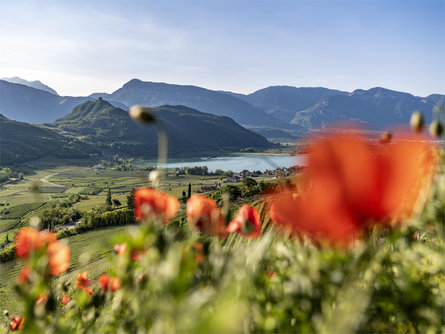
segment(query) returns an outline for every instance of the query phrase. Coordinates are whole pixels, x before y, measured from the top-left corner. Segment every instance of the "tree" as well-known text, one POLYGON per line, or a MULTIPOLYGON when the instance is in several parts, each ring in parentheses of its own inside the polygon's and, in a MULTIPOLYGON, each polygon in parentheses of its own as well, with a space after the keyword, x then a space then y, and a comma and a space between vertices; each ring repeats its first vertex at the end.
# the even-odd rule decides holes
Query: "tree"
POLYGON ((112 206, 112 202, 111 193, 110 187, 108 187, 108 191, 106 199, 106 205, 108 206, 112 206))
POLYGON ((243 179, 243 185, 244 185, 249 189, 251 189, 257 185, 257 181, 252 178, 247 177, 243 179))
POLYGON ((114 206, 116 207, 121 206, 121 202, 119 200, 115 199, 112 200, 114 206))
POLYGON ((189 183, 188 188, 188 193, 187 198, 190 198, 191 196, 191 183, 189 183))
POLYGON ((134 188, 133 188, 130 194, 130 195, 127 196, 127 204, 129 209, 133 210, 134 208, 134 201, 133 194, 135 190, 134 188))

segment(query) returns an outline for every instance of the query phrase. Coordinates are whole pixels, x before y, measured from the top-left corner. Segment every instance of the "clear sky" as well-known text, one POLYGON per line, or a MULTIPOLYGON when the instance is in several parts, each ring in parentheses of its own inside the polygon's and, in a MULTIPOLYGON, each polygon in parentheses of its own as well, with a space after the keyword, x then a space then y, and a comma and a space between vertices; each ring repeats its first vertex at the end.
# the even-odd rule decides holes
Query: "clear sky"
POLYGON ((445 94, 445 0, 435 1, 172 1, 34 1, 0 0, 0 77, 19 76, 28 80, 39 80, 55 89, 62 95, 88 95, 94 92, 112 92, 133 78, 149 81, 196 85, 208 88, 247 93, 272 85, 319 86, 350 91, 378 86, 424 96, 434 93, 445 94))

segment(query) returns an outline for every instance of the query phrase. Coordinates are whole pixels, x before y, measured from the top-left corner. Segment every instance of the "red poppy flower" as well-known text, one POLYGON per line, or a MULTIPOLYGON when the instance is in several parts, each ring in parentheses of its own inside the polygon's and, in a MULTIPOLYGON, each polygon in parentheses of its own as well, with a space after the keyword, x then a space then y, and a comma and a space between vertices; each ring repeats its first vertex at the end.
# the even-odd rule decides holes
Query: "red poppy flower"
POLYGON ((13 316, 10 323, 10 327, 12 331, 18 330, 22 330, 24 326, 24 324, 25 318, 21 316, 13 316))
POLYGON ((55 233, 46 231, 38 232, 35 228, 25 227, 20 229, 16 237, 16 246, 15 251, 18 258, 28 258, 33 251, 42 249, 46 246, 56 241, 57 237, 55 233))
POLYGON ((43 248, 44 245, 50 244, 57 241, 57 234, 53 232, 44 231, 40 231, 42 232, 39 232, 40 246, 41 247, 43 248))
POLYGON ((237 215, 229 224, 226 229, 228 233, 238 232, 242 235, 247 238, 255 238, 261 235, 261 219, 259 214, 256 208, 252 207, 245 203, 239 210, 237 215))
POLYGON ((16 245, 15 250, 16 256, 19 258, 28 258, 33 251, 39 247, 40 241, 39 232, 33 228, 27 227, 23 227, 25 228, 20 229, 16 237, 15 241, 16 245))
POLYGON ((371 221, 379 221, 386 222, 403 219, 413 213, 422 190, 431 183, 435 167, 435 156, 431 145, 424 142, 403 139, 402 135, 394 136, 397 140, 391 145, 374 145, 357 135, 333 133, 314 141, 309 147, 308 184, 297 192, 286 191, 273 196, 271 200, 270 217, 277 224, 285 227, 296 234, 302 233, 318 240, 329 240, 335 243, 346 243, 361 232, 362 227, 371 221))
POLYGON ((198 251, 203 251, 203 246, 200 242, 196 242, 192 244, 193 249, 194 249, 198 251))
POLYGON ((148 250, 135 249, 131 251, 131 255, 130 256, 133 261, 139 261, 142 257, 147 251, 148 250))
POLYGON ((61 301, 63 305, 66 305, 70 302, 71 298, 67 295, 65 295, 63 296, 61 301))
POLYGON ((118 244, 114 245, 114 250, 117 254, 122 255, 123 255, 127 247, 127 243, 121 243, 123 244, 118 244))
POLYGON ((88 271, 84 271, 78 275, 77 278, 76 282, 75 287, 80 289, 85 290, 87 289, 91 282, 91 281, 87 279, 88 271))
POLYGON ((49 262, 50 274, 53 276, 57 276, 64 272, 69 268, 70 260, 70 248, 66 245, 62 243, 57 241, 50 244, 47 249, 47 252, 49 256, 49 262))
POLYGON ((21 283, 29 282, 29 276, 31 271, 31 267, 29 266, 24 266, 21 270, 18 277, 18 283, 23 284, 21 283))
POLYGON ((271 279, 275 276, 275 272, 267 270, 265 270, 264 273, 271 279))
POLYGON ((155 189, 149 188, 141 188, 134 191, 134 205, 135 217, 137 220, 154 219, 159 219, 163 221, 163 223, 167 223, 176 216, 178 210, 180 205, 178 200, 174 195, 167 194, 155 189))
POLYGON ((120 279, 116 277, 112 277, 107 274, 102 274, 98 279, 98 281, 100 285, 102 290, 107 291, 111 290, 113 292, 120 288, 121 283, 121 281, 120 279))
POLYGON ((226 234, 225 227, 225 221, 220 209, 216 204, 215 201, 202 195, 198 194, 194 194, 187 200, 187 218, 190 225, 195 228, 210 235, 223 236, 226 234))

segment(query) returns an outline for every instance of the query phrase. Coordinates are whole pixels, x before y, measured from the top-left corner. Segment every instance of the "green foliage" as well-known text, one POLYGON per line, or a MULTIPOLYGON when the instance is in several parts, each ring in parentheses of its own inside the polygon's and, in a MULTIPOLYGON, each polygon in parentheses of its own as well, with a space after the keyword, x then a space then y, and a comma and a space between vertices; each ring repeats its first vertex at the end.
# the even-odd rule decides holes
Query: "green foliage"
POLYGON ((80 194, 89 195, 96 195, 100 193, 103 189, 102 187, 92 186, 90 185, 88 186, 79 192, 80 194))
POLYGON ((111 191, 109 187, 108 186, 108 190, 106 199, 105 204, 110 207, 112 206, 112 202, 111 191))
POLYGON ((134 210, 134 199, 133 195, 135 188, 133 188, 129 195, 127 197, 127 205, 130 210, 134 210))
POLYGON ((15 256, 15 245, 13 244, 0 251, 0 262, 4 262, 12 260, 15 256))
POLYGON ((11 168, 6 167, 4 168, 0 168, 0 184, 5 182, 12 178, 22 180, 24 177, 24 173, 20 171, 16 171, 11 169, 11 168))

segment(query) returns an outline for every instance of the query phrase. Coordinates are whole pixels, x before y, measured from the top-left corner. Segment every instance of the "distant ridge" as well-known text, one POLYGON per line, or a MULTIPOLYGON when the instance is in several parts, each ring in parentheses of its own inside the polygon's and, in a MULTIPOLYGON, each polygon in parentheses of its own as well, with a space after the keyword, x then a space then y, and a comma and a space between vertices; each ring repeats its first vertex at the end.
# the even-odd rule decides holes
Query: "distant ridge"
MULTIPOLYGON (((79 104, 93 99, 89 97, 64 97, 52 94, 46 91, 21 84, 12 83, 4 80, 0 80, 0 112, 8 118, 13 120, 36 124, 40 124, 53 121, 64 116, 70 112, 73 108, 79 104)), ((111 102, 121 107, 126 109, 126 106, 118 102, 111 102)))
POLYGON ((269 115, 262 110, 241 99, 235 97, 224 93, 190 85, 179 85, 142 81, 138 79, 132 79, 121 88, 106 97, 111 100, 120 102, 128 106, 139 104, 148 106, 171 105, 183 105, 204 112, 222 116, 227 116, 244 126, 265 126, 291 129, 295 127, 289 124, 269 115))
POLYGON ((387 129, 399 124, 407 124, 411 113, 415 110, 422 110, 427 121, 432 120, 432 110, 437 103, 444 103, 445 95, 434 94, 424 97, 419 97, 406 93, 378 87, 366 90, 358 89, 352 92, 347 92, 319 87, 270 86, 247 95, 224 91, 215 91, 196 86, 159 83, 132 79, 113 93, 94 93, 87 97, 61 97, 35 88, 0 80, 0 112, 10 119, 32 123, 48 123, 65 116, 77 105, 84 102, 103 98, 115 106, 125 110, 136 104, 154 107, 162 105, 181 105, 207 113, 231 118, 243 126, 269 138, 284 137, 298 137, 306 132, 340 122, 352 121, 372 130, 387 129))
POLYGON ((333 95, 344 95, 349 93, 346 92, 319 87, 300 87, 300 88, 289 86, 271 86, 247 95, 235 94, 239 97, 255 106, 264 110, 268 113, 289 123, 294 118, 297 111, 305 110, 315 104, 323 98, 333 95))
POLYGON ((296 112, 294 117, 290 123, 298 124, 310 129, 322 127, 338 122, 350 121, 352 120, 375 129, 386 129, 399 124, 408 124, 411 113, 415 110, 420 110, 423 112, 427 122, 432 121, 432 110, 437 103, 445 103, 445 95, 431 95, 427 97, 416 97, 410 94, 377 87, 367 90, 358 90, 346 95, 333 95, 325 97, 312 106, 304 110, 296 112))
POLYGON ((55 95, 59 94, 53 89, 39 81, 28 81, 19 77, 14 76, 16 77, 8 78, 0 78, 0 80, 4 80, 13 83, 25 85, 31 87, 38 89, 43 90, 55 95))

